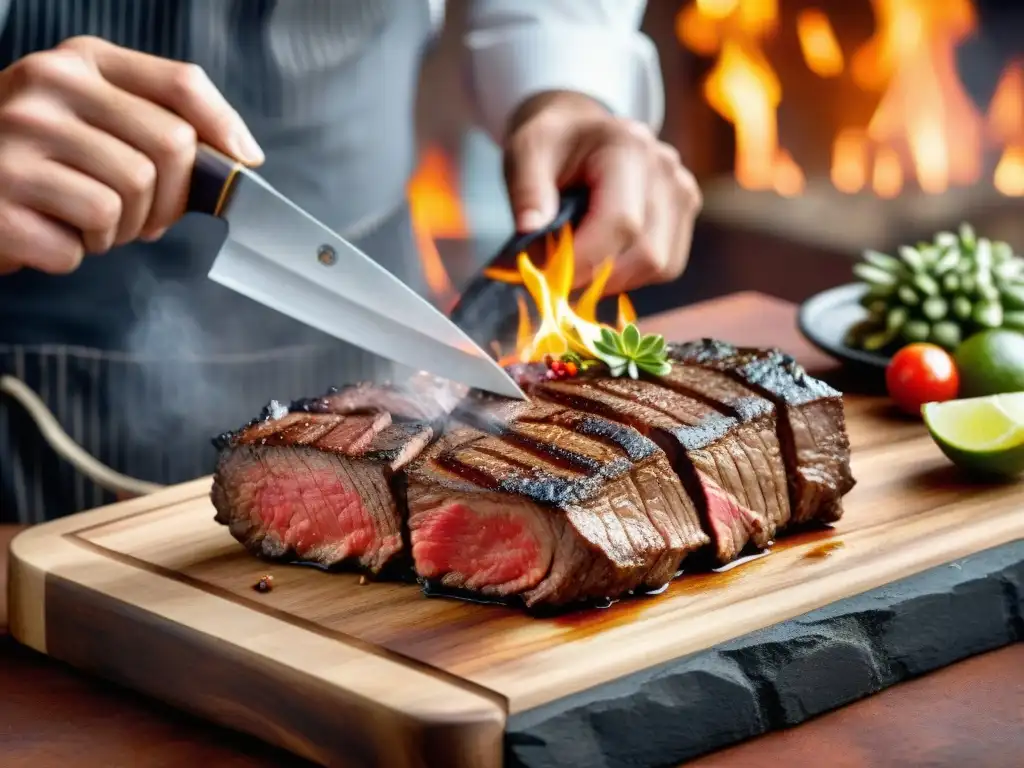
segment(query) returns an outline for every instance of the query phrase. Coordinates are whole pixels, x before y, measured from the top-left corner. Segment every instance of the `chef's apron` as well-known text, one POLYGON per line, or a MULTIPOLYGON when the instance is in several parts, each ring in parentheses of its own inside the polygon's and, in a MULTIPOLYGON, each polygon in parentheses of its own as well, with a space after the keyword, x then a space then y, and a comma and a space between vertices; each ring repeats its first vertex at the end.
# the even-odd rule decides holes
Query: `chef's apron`
MULTIPOLYGON (((205 277, 226 232, 222 221, 189 214, 155 244, 135 243, 86 260, 74 274, 55 277, 27 270, 0 279, 0 372, 19 378, 39 396, 70 436, 97 460, 124 474, 161 485, 182 482, 213 471, 212 436, 243 424, 271 399, 286 401, 354 380, 385 380, 405 373, 382 357, 338 341, 213 283, 205 277)), ((347 7, 344 0, 13 0, 0 42, 0 65, 80 33, 99 34, 120 44, 202 64, 248 122, 267 154, 267 179, 417 290, 425 290, 402 189, 408 168, 388 168, 393 204, 367 207, 366 200, 382 194, 367 178, 345 179, 346 168, 360 168, 356 155, 370 134, 395 143, 400 165, 411 167, 412 103, 376 110, 380 125, 358 123, 358 116, 332 126, 331 104, 380 98, 365 87, 366 68, 392 67, 389 77, 412 98, 420 46, 429 34, 426 6, 406 0, 391 18, 395 0, 351 3, 360 13, 353 36, 333 35, 327 47, 316 9, 347 7), (271 13, 302 11, 307 18, 283 20, 294 48, 289 55, 281 27, 271 35, 261 26, 271 13), (326 47, 315 56, 295 40, 303 28, 316 31, 326 47), (220 8, 222 29, 206 29, 210 19, 196 19, 197 7, 204 13, 220 8)), ((35 523, 114 501, 114 495, 82 475, 52 449, 21 405, 0 393, 0 522, 35 523)))

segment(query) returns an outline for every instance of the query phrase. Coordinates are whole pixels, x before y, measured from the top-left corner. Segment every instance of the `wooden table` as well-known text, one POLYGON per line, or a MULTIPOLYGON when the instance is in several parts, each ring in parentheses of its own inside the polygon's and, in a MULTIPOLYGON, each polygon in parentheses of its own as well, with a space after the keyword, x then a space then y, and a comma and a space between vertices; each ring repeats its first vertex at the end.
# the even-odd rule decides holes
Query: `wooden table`
MULTIPOLYGON (((1024 643, 956 664, 786 731, 777 732, 689 763, 688 767, 713 768, 783 765, 839 768, 897 766, 1016 768, 1024 763, 1024 643)), ((218 729, 127 691, 87 677, 17 645, 6 633, 6 550, 16 528, 0 526, 0 688, 0 764, 5 768, 96 767, 170 768, 189 764, 237 768, 309 765, 249 738, 218 729)), ((808 346, 795 330, 795 307, 759 294, 738 294, 647 320, 644 327, 679 338, 715 335, 745 344, 778 345, 792 352, 816 373, 833 364, 808 346)))

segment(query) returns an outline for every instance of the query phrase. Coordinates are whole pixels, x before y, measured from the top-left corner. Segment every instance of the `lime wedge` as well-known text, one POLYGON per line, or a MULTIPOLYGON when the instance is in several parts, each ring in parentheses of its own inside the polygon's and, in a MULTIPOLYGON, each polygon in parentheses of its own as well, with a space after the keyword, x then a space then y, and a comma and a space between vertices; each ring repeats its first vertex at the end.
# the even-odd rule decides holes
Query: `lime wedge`
POLYGON ((922 408, 922 417, 932 437, 946 456, 957 465, 965 469, 988 475, 1013 476, 1024 473, 1024 391, 982 397, 927 403, 922 408))

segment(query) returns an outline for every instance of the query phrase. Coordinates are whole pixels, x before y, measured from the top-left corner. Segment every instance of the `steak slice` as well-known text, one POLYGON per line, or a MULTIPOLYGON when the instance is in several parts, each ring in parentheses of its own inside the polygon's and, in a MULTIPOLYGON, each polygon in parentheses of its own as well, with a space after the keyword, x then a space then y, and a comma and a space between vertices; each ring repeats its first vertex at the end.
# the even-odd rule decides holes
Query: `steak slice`
POLYGON ((656 383, 685 395, 692 396, 724 408, 726 413, 747 426, 736 432, 755 470, 760 488, 766 502, 766 514, 776 531, 784 529, 791 517, 792 501, 790 497, 787 474, 778 435, 778 413, 773 403, 750 388, 721 372, 692 365, 677 365, 672 368, 667 375, 658 379, 656 383))
POLYGON ((215 441, 220 449, 211 496, 218 522, 228 526, 232 535, 255 554, 274 559, 310 562, 329 567, 352 561, 377 574, 403 551, 403 519, 391 485, 402 476, 396 474, 424 449, 434 434, 433 426, 423 422, 393 423, 388 411, 375 411, 345 414, 298 411, 286 412, 272 404, 259 419, 238 432, 222 436, 215 441))
MULTIPOLYGON (((769 474, 763 486, 757 472, 765 463, 756 452, 764 450, 759 444, 763 424, 744 423, 724 412, 725 408, 677 392, 650 381, 594 378, 547 382, 536 387, 537 396, 629 424, 654 440, 668 455, 684 486, 694 500, 713 542, 715 558, 721 564, 735 559, 750 541, 762 549, 770 543, 780 520, 788 513, 788 502, 778 491, 769 474)), ((766 402, 761 418, 772 425, 772 410, 766 402)))
POLYGON ((684 344, 670 344, 668 350, 672 360, 723 372, 772 401, 779 411, 778 432, 787 470, 792 506, 791 522, 795 525, 811 521, 834 522, 842 516, 842 498, 855 484, 850 469, 850 446, 845 424, 842 394, 821 381, 808 375, 792 357, 774 349, 739 348, 712 338, 684 344))
POLYGON ((619 596, 634 589, 663 587, 676 573, 683 557, 708 543, 692 505, 657 445, 626 426, 550 404, 514 403, 471 397, 455 412, 460 421, 473 425, 452 431, 428 449, 407 471, 410 539, 417 574, 450 589, 470 590, 491 597, 520 596, 527 606, 567 604, 619 596))

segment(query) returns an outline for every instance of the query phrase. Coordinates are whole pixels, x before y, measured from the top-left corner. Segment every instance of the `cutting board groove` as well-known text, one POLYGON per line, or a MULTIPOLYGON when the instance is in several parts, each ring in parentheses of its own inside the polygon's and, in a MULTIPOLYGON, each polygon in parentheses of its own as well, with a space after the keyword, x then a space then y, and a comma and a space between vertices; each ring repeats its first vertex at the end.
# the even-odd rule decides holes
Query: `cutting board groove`
MULTIPOLYGON (((629 690, 642 698, 642 676, 684 685, 665 670, 767 630, 788 633, 796 647, 808 637, 784 628, 804 621, 806 616, 883 588, 895 598, 876 597, 891 612, 919 597, 912 589, 892 586, 964 557, 1013 558, 1005 546, 1024 539, 1024 489, 1014 484, 968 484, 946 461, 918 423, 891 419, 875 399, 846 398, 856 486, 846 499, 846 515, 835 527, 782 538, 768 555, 722 573, 684 575, 662 595, 555 618, 534 618, 514 609, 423 597, 412 584, 360 583, 358 575, 263 563, 248 555, 213 518, 208 477, 142 498, 38 526, 14 539, 11 557, 10 618, 13 635, 34 648, 329 765, 446 766, 546 765, 569 759, 552 728, 554 723, 574 722, 573 745, 601 741, 584 730, 601 720, 588 706, 608 707, 607 692, 629 690), (275 576, 273 591, 259 594, 252 587, 265 572, 275 576)), ((637 729, 615 742, 647 756, 650 739, 637 729)), ((874 674, 853 687, 862 695, 897 678, 874 674)), ((693 750, 667 739, 674 747, 649 764, 668 764, 693 750)), ((972 647, 1012 640, 1012 621, 1006 620, 1005 638, 993 629, 972 647)), ((1007 578, 1002 566, 971 577, 990 585, 1007 578)), ((852 696, 836 678, 834 706, 852 696)), ((758 727, 773 727, 764 701, 758 727)), ((822 646, 842 658, 840 643, 822 646)), ((606 755, 605 765, 622 765, 606 755)))

